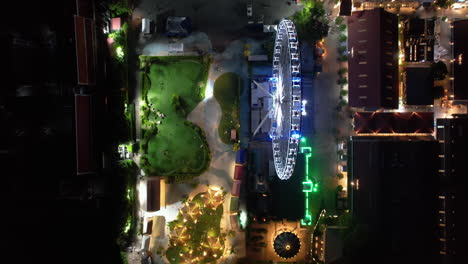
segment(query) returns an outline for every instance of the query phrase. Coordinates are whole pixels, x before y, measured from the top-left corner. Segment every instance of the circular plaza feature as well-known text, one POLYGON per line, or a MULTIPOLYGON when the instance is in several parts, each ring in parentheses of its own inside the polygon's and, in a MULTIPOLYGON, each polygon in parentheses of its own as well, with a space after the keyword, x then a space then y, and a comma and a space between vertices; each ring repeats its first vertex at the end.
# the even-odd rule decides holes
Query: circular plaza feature
POLYGON ((274 47, 273 62, 273 76, 270 80, 272 92, 272 106, 270 136, 272 143, 274 162, 276 172, 278 177, 282 180, 286 180, 290 178, 294 170, 301 133, 301 127, 300 129, 302 109, 301 90, 300 59, 297 34, 293 21, 288 20, 283 20, 278 24, 274 47))
POLYGON ((296 256, 300 249, 300 241, 296 234, 295 234, 291 232, 284 232, 276 236, 273 245, 275 251, 281 258, 288 259, 293 257, 296 256))

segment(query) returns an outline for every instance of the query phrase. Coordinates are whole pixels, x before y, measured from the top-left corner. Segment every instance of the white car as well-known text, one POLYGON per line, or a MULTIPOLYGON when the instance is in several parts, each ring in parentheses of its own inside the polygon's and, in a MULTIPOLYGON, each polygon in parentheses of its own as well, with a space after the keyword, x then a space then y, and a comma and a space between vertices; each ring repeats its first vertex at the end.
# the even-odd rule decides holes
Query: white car
POLYGON ((248 17, 252 17, 252 4, 247 4, 247 15, 248 17))
POLYGON ((347 145, 346 142, 340 142, 338 145, 338 149, 341 150, 346 150, 347 149, 347 145))

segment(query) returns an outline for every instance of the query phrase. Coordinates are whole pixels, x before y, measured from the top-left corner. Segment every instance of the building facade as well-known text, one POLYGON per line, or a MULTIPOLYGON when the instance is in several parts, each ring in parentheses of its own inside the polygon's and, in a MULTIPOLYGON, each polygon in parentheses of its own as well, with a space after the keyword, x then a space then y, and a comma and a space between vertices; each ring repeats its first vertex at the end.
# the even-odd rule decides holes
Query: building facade
POLYGON ((437 263, 438 249, 438 238, 435 232, 437 228, 437 209, 438 183, 436 158, 437 148, 437 142, 431 137, 370 137, 352 136, 350 143, 348 169, 348 191, 350 195, 350 210, 356 222, 356 241, 360 242, 350 248, 358 257, 350 263, 374 263, 378 259, 377 263, 437 263))
POLYGON ((399 94, 398 87, 398 20, 396 15, 385 11, 380 9, 367 10, 355 12, 348 18, 349 84, 349 105, 353 107, 378 108, 387 108, 394 109, 398 108, 398 98, 399 94))
POLYGON ((439 154, 440 166, 438 171, 440 179, 439 210, 439 221, 438 225, 440 248, 441 264, 464 263, 468 255, 466 249, 466 245, 468 245, 468 228, 466 227, 467 215, 465 208, 467 180, 466 173, 463 166, 466 162, 466 150, 468 146, 468 115, 455 115, 454 118, 437 119, 437 139, 439 143, 439 154))
POLYGON ((468 82, 468 69, 467 62, 463 63, 465 53, 468 54, 468 36, 466 33, 468 30, 468 20, 462 20, 453 22, 453 30, 452 34, 453 44, 453 59, 455 60, 453 64, 453 78, 454 76, 453 84, 454 100, 468 100, 468 89, 466 85, 468 82))

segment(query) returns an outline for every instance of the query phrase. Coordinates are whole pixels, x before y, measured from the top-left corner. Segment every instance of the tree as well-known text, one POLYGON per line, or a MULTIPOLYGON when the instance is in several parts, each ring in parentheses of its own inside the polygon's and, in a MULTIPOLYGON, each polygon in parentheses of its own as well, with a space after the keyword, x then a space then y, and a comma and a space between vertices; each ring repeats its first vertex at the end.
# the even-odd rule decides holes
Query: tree
POLYGON ((433 92, 434 99, 438 99, 444 96, 444 87, 442 86, 435 86, 433 92))
POLYGON ((337 176, 337 178, 341 180, 341 179, 345 178, 344 177, 343 173, 338 173, 337 176))
POLYGON ((329 27, 324 16, 325 14, 325 10, 322 2, 306 2, 304 8, 300 11, 293 15, 291 19, 295 23, 298 34, 303 40, 308 42, 314 44, 318 41, 327 36, 329 27))
POLYGON ((340 93, 341 96, 346 96, 348 93, 348 91, 346 90, 341 90, 340 93))
POLYGON ((274 45, 275 42, 273 38, 269 38, 268 41, 264 42, 262 45, 263 50, 265 51, 268 56, 269 61, 273 61, 272 60, 274 45))
POLYGON ((444 62, 440 61, 434 63, 431 65, 432 73, 433 71, 434 80, 444 80, 447 74, 448 74, 448 70, 446 65, 444 62))
POLYGON ((112 16, 115 17, 131 13, 131 9, 128 6, 128 5, 127 1, 123 0, 116 0, 109 4, 109 9, 111 13, 112 16))
POLYGON ((436 0, 434 3, 435 6, 446 9, 450 7, 454 2, 454 0, 436 0))

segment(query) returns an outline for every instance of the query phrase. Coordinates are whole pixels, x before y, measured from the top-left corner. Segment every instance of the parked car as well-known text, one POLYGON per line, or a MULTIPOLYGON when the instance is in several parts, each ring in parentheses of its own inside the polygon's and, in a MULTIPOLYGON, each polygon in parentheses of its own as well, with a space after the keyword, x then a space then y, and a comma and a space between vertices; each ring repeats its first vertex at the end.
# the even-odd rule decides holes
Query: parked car
POLYGON ((147 18, 142 18, 142 26, 141 30, 143 34, 150 34, 151 32, 151 20, 147 18))
POLYGON ((252 5, 253 4, 249 3, 247 5, 247 15, 248 17, 252 17, 252 5))
POLYGON ((347 149, 347 143, 345 142, 340 142, 338 145, 338 150, 341 150, 346 151, 347 149))
POLYGON ((340 171, 343 172, 347 172, 347 166, 345 165, 340 165, 340 171))
POLYGON ((345 154, 341 154, 343 155, 339 155, 339 160, 344 161, 348 160, 347 159, 347 155, 345 154))

